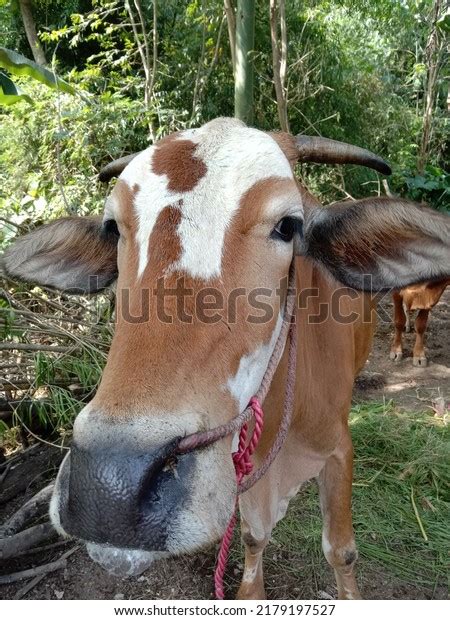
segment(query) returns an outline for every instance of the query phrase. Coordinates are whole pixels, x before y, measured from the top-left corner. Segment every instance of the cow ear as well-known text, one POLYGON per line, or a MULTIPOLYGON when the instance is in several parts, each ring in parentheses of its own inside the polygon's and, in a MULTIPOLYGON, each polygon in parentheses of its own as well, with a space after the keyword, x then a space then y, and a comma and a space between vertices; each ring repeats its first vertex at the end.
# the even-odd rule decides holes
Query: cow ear
POLYGON ((450 277, 450 216, 397 198, 373 198, 356 201, 337 203, 329 207, 312 209, 307 215, 304 227, 304 237, 299 244, 300 253, 309 257, 325 266, 337 280, 348 286, 360 290, 374 291, 401 288, 414 283, 439 280, 450 277))
POLYGON ((1 267, 5 274, 13 279, 18 279, 72 293, 94 293, 106 287, 117 278, 117 249, 118 235, 113 231, 109 231, 103 227, 101 217, 68 217, 59 219, 38 228, 26 235, 17 239, 6 251, 1 259, 1 267))

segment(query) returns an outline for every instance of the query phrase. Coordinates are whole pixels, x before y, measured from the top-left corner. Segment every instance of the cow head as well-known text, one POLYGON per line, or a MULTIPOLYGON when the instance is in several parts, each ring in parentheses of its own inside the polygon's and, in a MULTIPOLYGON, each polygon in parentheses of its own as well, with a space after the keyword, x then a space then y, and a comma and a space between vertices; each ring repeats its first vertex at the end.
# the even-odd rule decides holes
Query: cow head
POLYGON ((65 218, 39 228, 10 246, 3 259, 4 270, 11 276, 75 292, 94 292, 117 280, 116 330, 97 395, 76 417, 71 451, 61 466, 51 506, 52 521, 58 529, 87 542, 91 556, 111 570, 128 574, 139 572, 157 555, 190 552, 220 538, 233 511, 236 488, 230 437, 200 451, 174 456, 177 443, 182 436, 226 422, 243 409, 259 386, 283 319, 286 277, 295 251, 308 256, 350 287, 365 288, 370 273, 374 289, 402 286, 413 281, 439 278, 450 271, 448 218, 398 200, 367 200, 307 211, 307 193, 294 181, 293 166, 297 160, 327 162, 356 162, 387 172, 384 162, 366 151, 324 140, 260 132, 232 119, 217 119, 200 128, 173 134, 134 157, 114 163, 103 172, 103 178, 122 172, 106 202, 103 218, 65 218))

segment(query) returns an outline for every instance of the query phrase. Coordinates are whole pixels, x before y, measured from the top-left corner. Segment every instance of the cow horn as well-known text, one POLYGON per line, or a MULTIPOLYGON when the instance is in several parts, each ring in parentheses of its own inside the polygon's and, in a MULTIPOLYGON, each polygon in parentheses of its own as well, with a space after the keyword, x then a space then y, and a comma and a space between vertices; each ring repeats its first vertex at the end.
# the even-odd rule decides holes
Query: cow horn
POLYGON ((390 175, 392 171, 389 165, 381 158, 370 151, 353 145, 321 137, 315 137, 298 134, 295 139, 299 155, 299 161, 332 164, 356 164, 371 168, 385 175, 390 175))
POLYGON ((114 177, 118 177, 125 168, 139 153, 133 153, 113 161, 108 164, 103 168, 101 170, 98 177, 101 182, 107 182, 114 177))

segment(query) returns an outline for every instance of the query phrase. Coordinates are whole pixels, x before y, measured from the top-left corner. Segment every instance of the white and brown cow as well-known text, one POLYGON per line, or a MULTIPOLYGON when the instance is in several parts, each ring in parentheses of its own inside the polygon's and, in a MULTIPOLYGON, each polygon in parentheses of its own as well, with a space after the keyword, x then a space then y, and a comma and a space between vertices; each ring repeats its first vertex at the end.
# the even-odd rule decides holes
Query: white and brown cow
MULTIPOLYGON (((307 291, 296 312, 298 347, 294 418, 283 448, 267 474, 239 498, 246 565, 239 598, 264 598, 262 555, 274 525, 284 516, 289 502, 306 480, 318 478, 323 519, 323 550, 336 575, 340 598, 360 597, 354 574, 356 552, 351 517, 352 449, 348 418, 354 379, 369 354, 374 323, 370 298, 351 289, 381 290, 450 276, 450 219, 399 199, 368 199, 324 208, 294 179, 293 168, 297 160, 336 163, 354 162, 388 171, 381 159, 361 149, 324 140, 261 132, 233 119, 216 119, 200 128, 171 135, 134 157, 112 165, 103 177, 122 171, 105 207, 103 218, 65 218, 51 223, 16 241, 7 251, 2 262, 8 275, 67 290, 94 292, 117 279, 117 314, 115 334, 96 397, 76 417, 71 451, 61 466, 51 505, 51 517, 58 530, 86 541, 91 557, 113 572, 131 574, 144 570, 155 557, 193 552, 221 538, 234 507, 236 488, 231 436, 204 449, 174 457, 174 448, 181 436, 220 425, 243 410, 260 384, 282 322, 286 276, 296 252, 298 292, 307 291), (252 302, 253 291, 266 291, 264 321, 252 302), (339 317, 332 308, 340 287, 339 317), (207 312, 198 302, 212 300, 207 312), (181 286, 185 287, 181 312, 179 305, 181 286), (218 299, 226 300, 220 312, 218 299)), ((265 404, 265 427, 255 460, 257 466, 272 445, 282 413, 287 353, 280 362, 265 404)))

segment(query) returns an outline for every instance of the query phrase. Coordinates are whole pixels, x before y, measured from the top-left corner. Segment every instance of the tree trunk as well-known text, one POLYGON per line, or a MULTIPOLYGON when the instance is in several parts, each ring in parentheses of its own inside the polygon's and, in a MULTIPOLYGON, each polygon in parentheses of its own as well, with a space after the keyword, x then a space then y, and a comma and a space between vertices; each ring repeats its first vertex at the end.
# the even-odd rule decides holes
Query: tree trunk
POLYGON ((255 0, 238 0, 237 6, 236 25, 236 61, 235 84, 235 117, 250 125, 253 123, 253 60, 250 56, 254 49, 255 4, 255 0))
POLYGON ((134 13, 129 0, 125 0, 125 7, 128 13, 138 51, 141 58, 145 78, 144 85, 144 103, 147 111, 149 108, 151 94, 149 91, 149 87, 151 79, 150 58, 148 39, 141 5, 139 0, 134 0, 134 4, 140 21, 141 35, 139 34, 138 25, 136 21, 134 13))
POLYGON ((417 169, 419 174, 423 175, 429 152, 429 145, 431 137, 432 128, 433 112, 435 106, 437 94, 437 87, 443 46, 442 39, 437 23, 440 16, 443 4, 443 0, 435 0, 432 15, 431 29, 428 37, 425 55, 425 59, 427 68, 427 75, 424 102, 423 127, 421 141, 418 158, 417 169))
POLYGON ((31 0, 19 0, 20 10, 26 34, 33 56, 35 62, 41 65, 47 65, 47 61, 44 52, 37 36, 35 21, 32 12, 31 0))
POLYGON ((151 94, 153 94, 154 85, 156 76, 158 55, 158 44, 157 21, 157 12, 158 14, 157 0, 153 0, 153 47, 152 72, 151 81, 149 89, 151 94))
POLYGON ((227 22, 228 28, 231 57, 233 71, 233 75, 235 76, 236 68, 236 24, 234 8, 231 0, 224 0, 224 6, 227 22))
MULTIPOLYGON (((125 7, 128 13, 132 29, 138 52, 141 58, 144 75, 144 104, 147 111, 151 110, 151 104, 155 82, 157 69, 158 51, 157 22, 158 9, 157 0, 152 0, 153 12, 152 44, 153 46, 153 57, 151 63, 151 56, 149 39, 146 27, 146 20, 141 0, 133 0, 134 8, 137 13, 137 19, 129 0, 125 0, 125 7)), ((156 138, 156 134, 152 118, 148 119, 150 141, 154 142, 156 138)))
POLYGON ((289 132, 289 125, 287 111, 286 74, 287 68, 287 35, 285 11, 285 4, 284 0, 270 0, 270 22, 272 50, 273 77, 274 81, 279 119, 282 131, 289 132), (280 11, 281 51, 278 39, 278 6, 280 11))

